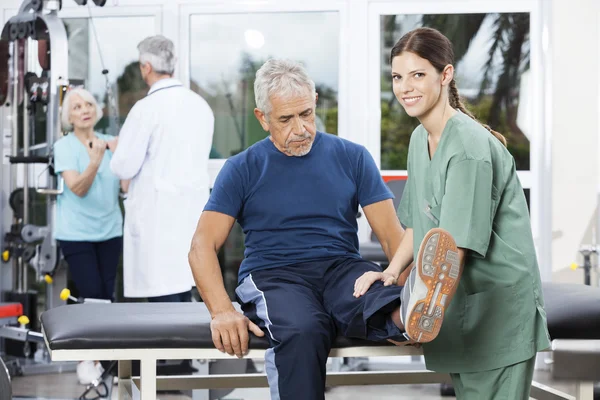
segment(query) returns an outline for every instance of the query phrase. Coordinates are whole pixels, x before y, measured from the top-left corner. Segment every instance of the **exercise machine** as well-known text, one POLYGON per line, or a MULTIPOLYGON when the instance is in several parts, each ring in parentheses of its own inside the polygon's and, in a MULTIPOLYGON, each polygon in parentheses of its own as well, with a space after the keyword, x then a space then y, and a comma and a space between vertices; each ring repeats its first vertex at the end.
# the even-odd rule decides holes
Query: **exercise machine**
MULTIPOLYGON (((52 153, 53 144, 62 136, 60 110, 63 98, 70 87, 83 85, 82 81, 68 80, 68 49, 67 34, 63 21, 57 16, 63 4, 61 0, 24 0, 15 16, 9 19, 0 32, 0 127, 2 134, 2 147, 0 167, 0 186, 4 196, 0 197, 0 282, 1 302, 22 304, 22 314, 29 317, 18 322, 0 324, 0 350, 8 370, 14 374, 30 374, 74 370, 74 362, 67 365, 51 364, 39 330, 38 309, 39 296, 45 296, 44 307, 48 310, 64 303, 57 288, 65 288, 67 281, 66 269, 60 267, 60 254, 52 232, 56 215, 56 196, 62 193, 62 185, 54 172, 52 153)), ((103 6, 106 0, 93 0, 96 5, 103 6)), ((80 5, 86 5, 88 0, 73 0, 80 5)))

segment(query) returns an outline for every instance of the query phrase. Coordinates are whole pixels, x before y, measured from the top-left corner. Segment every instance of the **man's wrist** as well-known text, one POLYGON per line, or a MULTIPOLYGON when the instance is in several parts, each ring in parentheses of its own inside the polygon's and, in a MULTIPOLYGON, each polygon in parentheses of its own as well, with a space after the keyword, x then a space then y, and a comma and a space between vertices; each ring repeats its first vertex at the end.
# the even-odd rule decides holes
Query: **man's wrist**
POLYGON ((211 308, 210 312, 211 316, 211 319, 215 319, 218 315, 225 314, 237 311, 231 302, 228 303, 230 304, 226 304, 220 305, 216 307, 211 308))

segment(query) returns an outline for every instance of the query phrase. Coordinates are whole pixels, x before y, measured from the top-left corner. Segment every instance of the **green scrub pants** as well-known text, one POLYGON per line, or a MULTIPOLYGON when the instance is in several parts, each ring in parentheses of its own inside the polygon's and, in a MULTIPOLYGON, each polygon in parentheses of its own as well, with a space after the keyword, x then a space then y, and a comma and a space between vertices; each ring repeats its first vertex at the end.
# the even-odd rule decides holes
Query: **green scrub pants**
POLYGON ((458 400, 528 400, 529 398, 531 385, 535 363, 535 355, 533 358, 513 365, 493 370, 471 373, 450 374, 456 394, 458 400))

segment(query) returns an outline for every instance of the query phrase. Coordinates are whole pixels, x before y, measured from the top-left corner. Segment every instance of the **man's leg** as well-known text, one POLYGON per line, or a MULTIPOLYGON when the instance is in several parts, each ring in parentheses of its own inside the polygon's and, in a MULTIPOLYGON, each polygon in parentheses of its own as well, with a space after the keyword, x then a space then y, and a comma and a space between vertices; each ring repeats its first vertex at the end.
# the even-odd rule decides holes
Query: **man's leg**
POLYGON ((394 320, 399 321, 398 317, 400 305, 400 294, 403 288, 399 286, 385 286, 379 281, 375 282, 365 294, 358 298, 353 295, 354 281, 365 273, 370 271, 381 272, 381 267, 371 262, 361 259, 346 259, 331 267, 328 271, 325 281, 326 285, 323 302, 326 309, 333 317, 341 335, 350 337, 366 339, 376 341, 384 341, 389 338, 398 341, 405 341, 403 333, 398 327, 394 320), (397 318, 392 318, 395 312, 397 318))
POLYGON ((372 284, 368 291, 357 299, 353 295, 354 281, 365 273, 371 271, 381 272, 381 267, 363 260, 348 259, 331 267, 327 272, 324 302, 326 308, 334 317, 337 326, 344 335, 377 341, 389 339, 399 342, 410 338, 412 342, 428 342, 434 339, 440 331, 445 311, 456 291, 462 270, 455 241, 449 233, 436 227, 426 234, 416 258, 415 263, 402 290, 397 286, 385 286, 379 281, 372 284), (406 331, 400 339, 400 328, 406 331))
POLYGON ((528 400, 529 398, 535 363, 535 356, 531 359, 506 367, 493 370, 471 373, 451 374, 451 376, 458 400, 528 400))
POLYGON ((305 277, 301 277, 302 269, 297 273, 291 268, 277 268, 270 270, 258 271, 246 277, 235 291, 239 299, 245 314, 263 329, 272 346, 265 354, 265 366, 272 400, 323 400, 324 396, 327 358, 335 335, 335 325, 324 309, 321 300, 319 282, 313 282, 305 277))

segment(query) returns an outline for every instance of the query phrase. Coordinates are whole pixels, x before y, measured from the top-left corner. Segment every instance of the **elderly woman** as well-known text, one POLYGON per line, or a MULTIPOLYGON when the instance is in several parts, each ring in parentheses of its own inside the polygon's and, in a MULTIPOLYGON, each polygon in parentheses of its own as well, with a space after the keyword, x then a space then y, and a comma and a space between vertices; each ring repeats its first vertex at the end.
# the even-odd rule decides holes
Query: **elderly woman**
MULTIPOLYGON (((63 103, 61 121, 65 131, 71 132, 56 142, 54 146, 54 163, 56 173, 60 174, 65 183, 63 193, 57 197, 57 215, 54 235, 58 242, 69 268, 70 274, 80 297, 113 300, 117 268, 122 250, 123 219, 118 200, 120 181, 110 170, 112 151, 106 147, 113 147, 115 143, 114 137, 94 132, 94 127, 102 115, 102 111, 91 93, 79 87, 68 92, 63 103)), ((79 364, 77 370, 80 383, 87 384, 99 377, 102 371, 100 364, 87 361, 79 364)))

